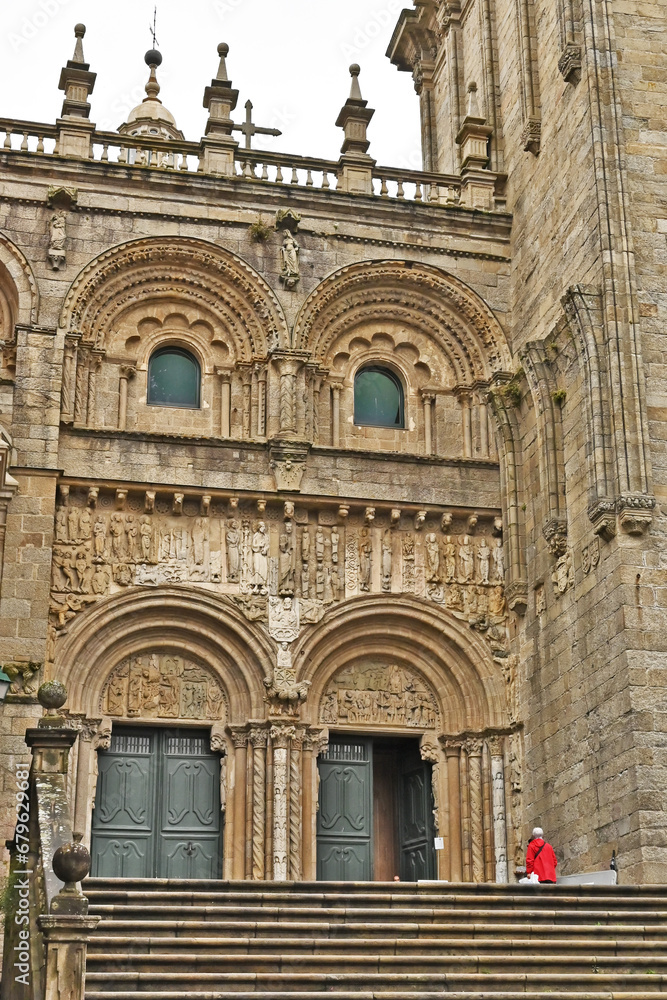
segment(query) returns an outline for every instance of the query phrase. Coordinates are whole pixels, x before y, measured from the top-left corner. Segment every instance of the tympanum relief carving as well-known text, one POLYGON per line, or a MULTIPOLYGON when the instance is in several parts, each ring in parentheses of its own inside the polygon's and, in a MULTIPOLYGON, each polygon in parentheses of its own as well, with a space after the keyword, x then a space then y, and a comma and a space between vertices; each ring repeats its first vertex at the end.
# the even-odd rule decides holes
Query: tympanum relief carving
POLYGON ((113 669, 105 685, 100 704, 100 711, 104 716, 125 718, 192 719, 224 720, 228 717, 224 692, 210 670, 175 653, 154 653, 128 657, 113 669))
POLYGON ((390 727, 431 729, 436 727, 438 715, 436 698, 425 682, 417 673, 395 664, 361 662, 337 672, 327 687, 320 704, 320 723, 329 725, 377 724, 390 727))

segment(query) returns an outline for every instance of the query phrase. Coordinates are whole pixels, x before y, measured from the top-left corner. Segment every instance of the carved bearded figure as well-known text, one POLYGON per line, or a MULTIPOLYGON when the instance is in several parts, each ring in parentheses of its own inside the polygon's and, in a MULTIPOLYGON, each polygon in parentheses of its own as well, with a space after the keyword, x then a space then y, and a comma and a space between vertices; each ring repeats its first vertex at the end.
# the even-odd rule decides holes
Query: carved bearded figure
POLYGON ((280 595, 285 595, 289 596, 294 593, 295 585, 295 558, 293 528, 292 520, 285 521, 284 532, 280 535, 279 544, 279 582, 278 589, 280 595))
POLYGON ((489 577, 490 559, 491 551, 485 538, 482 538, 478 551, 478 555, 480 580, 483 584, 489 584, 489 577))
POLYGON ((366 592, 370 591, 371 577, 371 567, 372 551, 371 540, 368 529, 364 528, 361 533, 359 544, 359 581, 360 589, 366 592))
POLYGON ((459 550, 460 577, 462 582, 467 583, 471 582, 473 578, 474 568, 474 560, 470 537, 464 534, 459 550))
POLYGON ((427 575, 428 582, 440 583, 440 551, 437 537, 435 533, 429 533, 426 537, 427 575))
POLYGON ((229 582, 238 582, 239 578, 240 560, 239 546, 240 540, 240 535, 238 521, 232 518, 229 523, 226 534, 227 560, 227 578, 229 582))

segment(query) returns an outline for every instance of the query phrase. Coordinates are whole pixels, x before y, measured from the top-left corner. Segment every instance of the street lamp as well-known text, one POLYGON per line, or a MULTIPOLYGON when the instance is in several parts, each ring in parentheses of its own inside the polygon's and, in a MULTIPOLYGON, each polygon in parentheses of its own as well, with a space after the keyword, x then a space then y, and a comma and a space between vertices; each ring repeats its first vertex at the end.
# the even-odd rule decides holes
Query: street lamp
POLYGON ((4 671, 0 669, 0 700, 2 703, 5 699, 10 687, 11 683, 11 679, 4 671))

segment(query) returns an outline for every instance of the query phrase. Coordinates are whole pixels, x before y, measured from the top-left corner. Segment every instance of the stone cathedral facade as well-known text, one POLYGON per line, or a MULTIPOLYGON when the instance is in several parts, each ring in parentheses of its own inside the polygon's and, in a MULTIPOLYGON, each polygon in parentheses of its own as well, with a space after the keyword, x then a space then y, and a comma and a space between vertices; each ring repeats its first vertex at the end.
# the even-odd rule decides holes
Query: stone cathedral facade
POLYGON ((209 53, 214 79, 201 82, 208 119, 202 140, 186 139, 160 98, 159 53, 149 52, 146 98, 113 133, 95 129, 94 74, 83 55, 83 25, 59 81, 65 103, 55 124, 0 119, 0 665, 12 684, 2 708, 3 839, 13 834, 13 766, 29 756, 22 735, 40 714, 36 687, 54 677, 68 686, 68 723, 76 729, 68 791, 75 825, 91 848, 94 874, 191 878, 514 880, 532 824, 544 826, 567 873, 607 867, 615 850, 624 881, 667 881, 667 659, 665 376, 667 169, 664 7, 649 1, 636 10, 586 0, 415 0, 387 40, 390 61, 413 78, 422 119, 423 171, 381 167, 372 157, 372 109, 360 90, 358 66, 338 120, 344 141, 338 161, 263 151, 237 142, 237 98, 227 46, 209 53))

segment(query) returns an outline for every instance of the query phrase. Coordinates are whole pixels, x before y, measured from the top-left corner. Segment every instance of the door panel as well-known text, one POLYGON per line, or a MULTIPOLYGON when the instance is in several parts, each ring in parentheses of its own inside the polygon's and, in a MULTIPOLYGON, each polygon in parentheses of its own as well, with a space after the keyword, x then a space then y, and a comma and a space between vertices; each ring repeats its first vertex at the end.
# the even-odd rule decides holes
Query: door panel
POLYGON ((431 768, 414 753, 406 757, 401 767, 399 805, 400 875, 402 880, 413 881, 436 878, 436 862, 433 841, 434 832, 433 821, 433 808, 431 782, 431 768))
POLYGON ((369 880, 372 876, 371 842, 372 838, 372 801, 371 740, 353 739, 347 742, 332 742, 320 762, 320 802, 317 824, 318 861, 318 878, 326 880, 369 880))
POLYGON ((219 761, 210 751, 207 732, 114 727, 110 749, 99 754, 99 774, 93 822, 92 852, 93 860, 92 873, 101 877, 219 878, 221 871, 222 844, 222 818, 220 810, 219 761))

